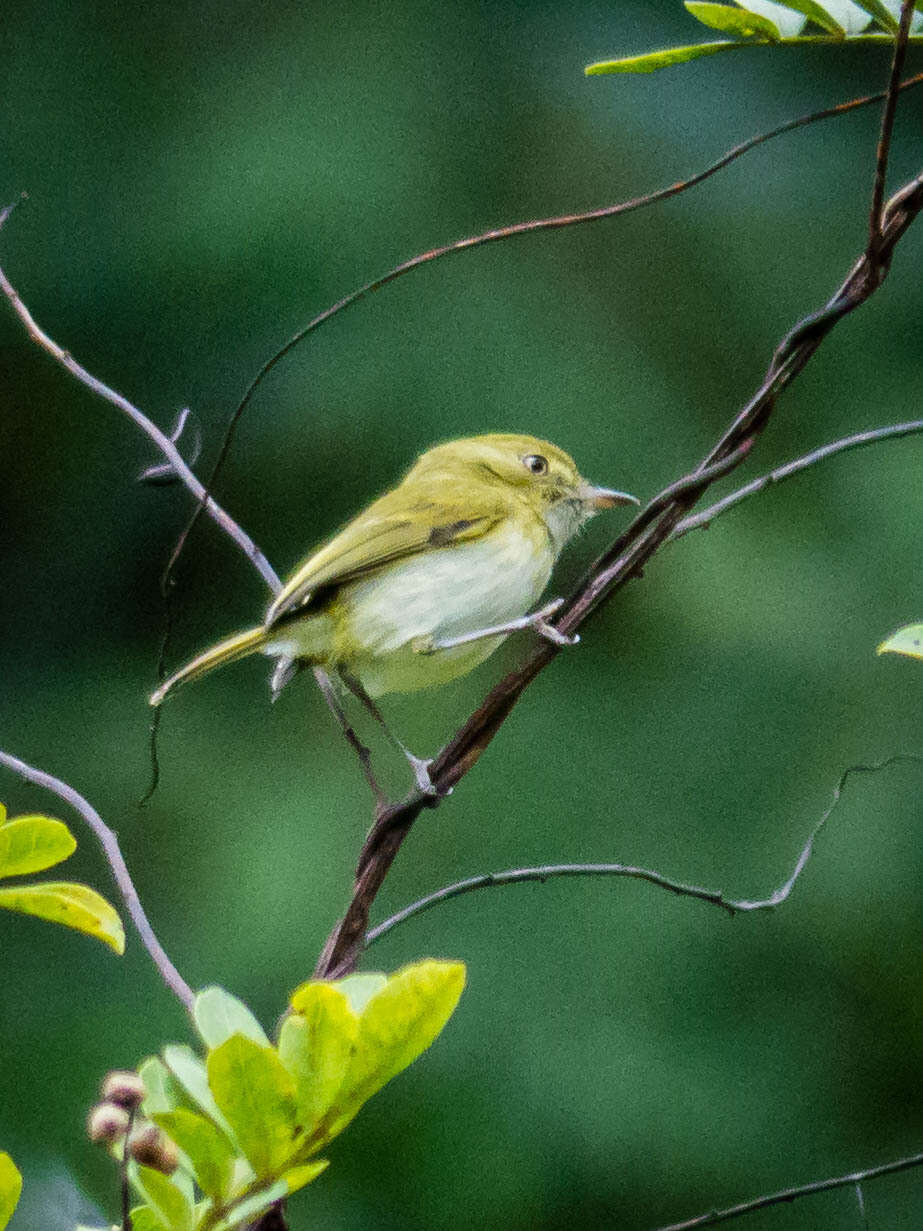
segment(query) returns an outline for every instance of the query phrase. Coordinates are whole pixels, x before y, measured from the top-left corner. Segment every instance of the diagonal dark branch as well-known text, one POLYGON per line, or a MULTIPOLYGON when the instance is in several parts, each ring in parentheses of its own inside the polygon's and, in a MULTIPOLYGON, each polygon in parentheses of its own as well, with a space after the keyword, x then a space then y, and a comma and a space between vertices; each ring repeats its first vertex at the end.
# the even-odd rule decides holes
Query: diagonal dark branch
POLYGON ((888 164, 898 97, 901 88, 900 77, 905 60, 911 23, 914 14, 915 0, 903 0, 897 34, 895 40, 889 81, 886 91, 879 138, 876 155, 876 164, 869 220, 869 237, 867 250, 870 262, 870 276, 875 277, 878 272, 878 260, 881 241, 881 228, 888 164))
MULTIPOLYGON (((867 300, 881 282, 868 277, 870 258, 867 252, 861 256, 825 307, 801 322, 778 346, 763 383, 695 470, 652 502, 590 569, 556 621, 561 632, 573 634, 590 614, 637 574, 675 531, 697 499, 715 480, 741 462, 771 415, 777 397, 804 367, 837 322, 867 300)), ((362 951, 371 905, 406 835, 425 806, 436 806, 440 800, 413 793, 378 816, 360 856, 352 897, 346 913, 330 935, 315 969, 318 977, 337 977, 353 969, 362 951)), ((436 757, 429 771, 440 794, 446 794, 475 764, 530 683, 559 654, 559 648, 543 640, 521 667, 506 676, 436 757)), ((876 261, 883 279, 898 241, 923 207, 923 174, 908 183, 892 198, 882 216, 881 242, 876 261)))

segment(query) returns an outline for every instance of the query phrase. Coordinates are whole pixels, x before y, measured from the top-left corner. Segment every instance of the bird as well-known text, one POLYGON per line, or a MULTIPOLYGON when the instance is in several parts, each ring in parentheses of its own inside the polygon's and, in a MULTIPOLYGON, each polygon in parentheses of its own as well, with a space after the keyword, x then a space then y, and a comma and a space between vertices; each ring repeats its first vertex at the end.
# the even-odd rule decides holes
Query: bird
MULTIPOLYGON (((573 459, 557 445, 530 435, 493 433, 448 441, 424 451, 396 487, 376 500, 298 566, 269 605, 262 623, 217 642, 162 682, 149 699, 156 708, 181 685, 198 679, 216 668, 258 652, 276 660, 271 682, 273 700, 298 670, 308 665, 343 683, 385 725, 374 699, 389 693, 408 693, 449 682, 469 672, 493 653, 511 632, 528 627, 559 644, 572 642, 549 621, 564 600, 557 599, 530 613, 545 589, 560 553, 583 524, 602 509, 640 502, 626 492, 594 485, 582 478, 573 459)), ((411 763, 420 789, 432 794, 426 763, 395 741, 411 763)))

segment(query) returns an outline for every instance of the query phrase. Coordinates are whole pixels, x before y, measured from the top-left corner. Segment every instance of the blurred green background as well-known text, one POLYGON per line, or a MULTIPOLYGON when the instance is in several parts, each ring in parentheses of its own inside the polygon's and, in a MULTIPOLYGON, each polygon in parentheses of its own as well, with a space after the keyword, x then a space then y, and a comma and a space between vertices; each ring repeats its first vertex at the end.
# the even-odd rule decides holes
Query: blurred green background
MULTIPOLYGON (((0 42, 0 199, 30 194, 0 235, 1 261, 41 324, 89 368, 166 425, 188 404, 204 430, 203 473, 238 397, 265 358, 315 312, 414 252, 506 222, 606 204, 692 174, 739 140, 794 116, 882 86, 889 61, 884 49, 735 54, 646 77, 583 79, 588 61, 709 37, 673 0, 549 3, 75 3, 8 6, 0 42)), ((482 892, 408 923, 367 956, 366 969, 433 955, 466 960, 470 984, 451 1026, 428 1055, 375 1099, 331 1150, 332 1167, 290 1205, 293 1228, 646 1228, 779 1187, 886 1161, 921 1148, 923 1099, 921 768, 907 765, 851 783, 792 899, 776 913, 734 918, 632 881, 561 882, 482 892)), ((910 439, 825 464, 663 553, 531 688, 471 777, 412 833, 378 902, 377 917, 463 875, 541 862, 620 859, 741 896, 763 896, 785 878, 845 765, 921 748, 921 664, 872 654, 878 639, 923 612, 920 566, 921 440, 910 439)), ((245 417, 218 493, 282 572, 397 476, 427 444, 464 433, 534 431, 571 450, 589 477, 650 496, 700 458, 758 382, 778 338, 836 287, 863 245, 878 117, 871 109, 770 144, 687 196, 621 220, 499 244, 422 269, 337 319, 275 369, 245 417)), ((261 663, 241 664, 186 692, 163 714, 161 789, 146 810, 148 708, 162 626, 158 575, 191 506, 183 490, 134 483, 156 454, 134 428, 38 352, 9 311, 1 315, 2 747, 72 782, 117 830, 155 929, 191 984, 223 983, 272 1023, 344 906, 370 810, 364 781, 306 678, 270 708, 261 663)), ((0 919, 0 1143, 22 1166, 27 1190, 12 1231, 68 1231, 87 1201, 116 1215, 115 1175, 82 1134, 100 1076, 189 1033, 133 934, 123 961, 87 939, 12 914, 0 919)), ((835 333, 783 401, 742 478, 855 430, 920 415, 921 224, 902 243, 887 287, 835 333)), ((171 663, 254 618, 266 596, 243 557, 210 525, 198 529, 182 561, 171 663)), ((416 751, 434 751, 524 647, 517 643, 456 686, 388 703, 393 724, 416 751)), ((91 836, 54 799, 3 774, 0 795, 14 812, 45 810, 72 822, 82 847, 63 871, 116 895, 91 836)), ((749 1218, 747 1230, 862 1226, 854 1192, 844 1190, 749 1218)), ((923 1222, 923 1176, 913 1172, 866 1186, 868 1227, 911 1228, 923 1222)), ((919 169, 923 92, 901 104, 891 177, 895 185, 919 169)), ((562 592, 625 518, 599 518, 563 561, 554 588, 562 592)), ((395 789, 405 770, 375 745, 395 789)))

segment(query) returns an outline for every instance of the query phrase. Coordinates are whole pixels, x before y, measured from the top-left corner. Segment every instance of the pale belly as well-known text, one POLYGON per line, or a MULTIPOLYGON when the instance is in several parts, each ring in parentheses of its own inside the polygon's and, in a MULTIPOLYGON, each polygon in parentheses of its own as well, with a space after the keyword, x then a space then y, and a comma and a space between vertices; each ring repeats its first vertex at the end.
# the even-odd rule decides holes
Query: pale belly
POLYGON ((420 555, 386 569, 384 574, 343 587, 335 646, 337 655, 373 697, 394 691, 409 692, 440 684, 465 674, 491 654, 506 638, 498 636, 423 655, 413 645, 428 638, 442 640, 501 624, 524 615, 533 607, 547 584, 555 557, 544 530, 526 538, 518 529, 505 527, 493 530, 479 540, 420 555))

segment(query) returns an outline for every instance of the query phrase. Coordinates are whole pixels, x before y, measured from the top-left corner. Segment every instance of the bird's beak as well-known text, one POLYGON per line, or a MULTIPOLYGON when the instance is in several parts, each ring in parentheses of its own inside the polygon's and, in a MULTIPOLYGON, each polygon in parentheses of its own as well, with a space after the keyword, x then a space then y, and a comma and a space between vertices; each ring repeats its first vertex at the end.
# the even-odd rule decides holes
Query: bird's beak
POLYGON ((598 510, 606 509, 619 505, 625 505, 629 504, 640 505, 640 501, 632 495, 621 491, 600 487, 584 482, 578 489, 578 494, 581 500, 592 508, 598 510))

